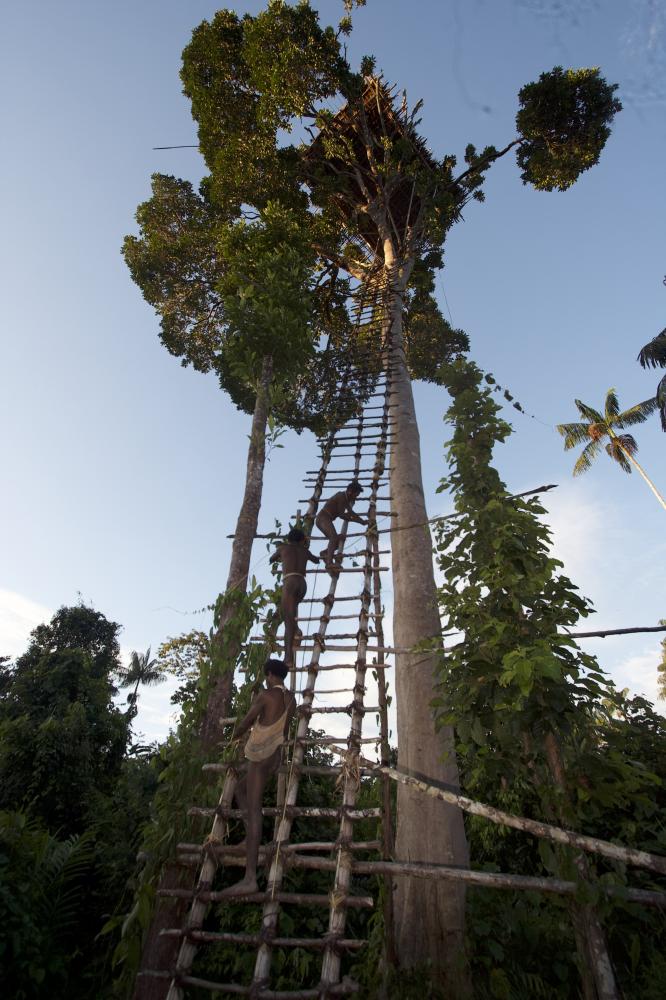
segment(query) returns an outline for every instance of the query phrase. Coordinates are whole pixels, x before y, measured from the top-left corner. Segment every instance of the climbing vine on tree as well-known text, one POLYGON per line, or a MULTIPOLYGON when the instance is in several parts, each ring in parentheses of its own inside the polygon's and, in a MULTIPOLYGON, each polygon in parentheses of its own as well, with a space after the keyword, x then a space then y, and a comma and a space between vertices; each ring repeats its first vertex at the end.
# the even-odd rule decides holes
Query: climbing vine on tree
MULTIPOLYGON (((645 762, 630 744, 636 738, 649 752, 651 726, 665 726, 645 703, 632 702, 615 689, 592 656, 582 651, 566 632, 593 610, 552 555, 550 532, 543 520, 545 510, 537 499, 511 498, 492 462, 493 450, 512 433, 476 364, 462 358, 440 371, 453 400, 445 419, 454 429, 447 447, 451 470, 439 488, 453 493, 457 517, 437 528, 436 555, 443 579, 438 591, 447 628, 461 633, 441 661, 435 709, 441 724, 454 724, 466 791, 503 807, 592 833, 597 832, 663 853, 666 846, 664 830, 663 754, 645 762), (662 830, 655 839, 647 830, 662 830)), ((537 853, 516 835, 479 830, 480 820, 469 824, 481 858, 496 857, 505 866, 579 876, 570 856, 541 843, 537 853)), ((617 931, 622 921, 615 912, 609 915, 620 969, 632 964, 624 953, 627 938, 617 931)), ((604 862, 595 868, 603 880, 626 884, 627 871, 604 862)), ((646 884, 645 876, 632 872, 632 884, 646 884)), ((636 913, 626 923, 636 932, 636 913)))

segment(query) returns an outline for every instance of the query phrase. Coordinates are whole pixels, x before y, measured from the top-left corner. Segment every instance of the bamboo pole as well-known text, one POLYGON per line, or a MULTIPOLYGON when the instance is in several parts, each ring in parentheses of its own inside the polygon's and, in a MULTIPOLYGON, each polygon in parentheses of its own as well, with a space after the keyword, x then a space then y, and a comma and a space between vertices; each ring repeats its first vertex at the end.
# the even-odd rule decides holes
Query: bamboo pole
MULTIPOLYGON (((415 787, 425 794, 458 806, 464 811, 484 818, 496 824, 524 831, 538 837, 593 853, 597 853, 618 862, 666 874, 666 857, 616 844, 539 821, 517 816, 459 794, 440 788, 390 767, 379 765, 361 756, 360 762, 370 770, 380 773, 385 773, 395 781, 415 787)), ((343 757, 346 753, 345 749, 331 745, 330 750, 343 757)))

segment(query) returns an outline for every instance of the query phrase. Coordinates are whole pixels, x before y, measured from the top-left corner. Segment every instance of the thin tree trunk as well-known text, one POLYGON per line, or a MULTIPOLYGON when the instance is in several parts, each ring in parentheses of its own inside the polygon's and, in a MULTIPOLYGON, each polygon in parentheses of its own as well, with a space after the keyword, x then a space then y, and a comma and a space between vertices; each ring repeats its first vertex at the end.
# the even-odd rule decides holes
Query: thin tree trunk
MULTIPOLYGON (((226 589, 226 594, 233 590, 245 593, 249 574, 252 547, 257 528, 262 493, 265 458, 265 437, 268 414, 269 392, 273 366, 271 358, 265 358, 263 365, 260 385, 257 392, 248 452, 245 491, 237 522, 226 589)), ((141 970, 166 971, 175 965, 180 945, 180 938, 160 936, 161 929, 182 927, 191 900, 170 898, 158 895, 150 926, 142 949, 141 970)), ((233 680, 233 669, 228 669, 215 680, 210 694, 201 728, 201 743, 204 750, 213 753, 220 738, 219 719, 228 716, 233 680)), ((182 890, 194 890, 197 870, 185 868, 172 862, 164 867, 157 889, 182 890)), ((132 1000, 165 1000, 171 980, 139 975, 135 982, 132 1000)), ((233 603, 219 622, 217 638, 234 613, 233 603)))
MULTIPOLYGON (((392 530, 392 562, 394 597, 394 645, 402 650, 441 632, 433 565, 433 557, 422 483, 419 436, 410 377, 406 367, 403 344, 403 295, 413 261, 400 263, 394 259, 391 241, 385 240, 385 264, 390 276, 389 331, 392 350, 394 439, 391 455, 392 526, 424 525, 409 531, 392 530)), ((394 895, 395 945, 400 968, 428 967, 430 976, 453 997, 466 996, 467 982, 463 959, 465 887, 407 878, 396 880, 394 895)), ((460 785, 451 726, 436 731, 431 706, 436 658, 419 654, 396 654, 398 765, 402 771, 423 773, 457 790, 460 785)), ((426 798, 412 787, 400 785, 397 792, 397 825, 395 855, 397 860, 470 867, 461 809, 437 800, 426 798)))
POLYGON ((620 445, 622 452, 633 465, 642 477, 664 509, 666 509, 666 501, 662 495, 659 492, 638 461, 626 450, 620 445))
MULTIPOLYGON (((605 934, 597 913, 590 904, 573 902, 571 906, 572 920, 577 947, 581 978, 585 1000, 620 1000, 621 995, 615 976, 609 953, 605 934)), ((558 744, 555 735, 551 732, 546 735, 544 742, 549 770, 554 781, 563 794, 566 802, 568 798, 568 790, 565 773, 558 744)), ((587 858, 581 853, 575 857, 574 862, 581 878, 585 880, 589 877, 589 867, 587 858)))
MULTIPOLYGON (((268 357, 264 359, 260 384, 257 392, 248 452, 245 491, 236 526, 225 594, 235 590, 244 594, 247 588, 252 548, 257 528, 262 495, 265 460, 265 440, 269 401, 269 392, 273 367, 272 358, 268 357)), ((202 749, 212 752, 218 744, 221 733, 219 719, 228 716, 233 680, 233 668, 222 673, 214 682, 209 697, 201 731, 202 749)), ((221 616, 215 641, 219 641, 227 623, 234 615, 234 607, 232 602, 221 616)))

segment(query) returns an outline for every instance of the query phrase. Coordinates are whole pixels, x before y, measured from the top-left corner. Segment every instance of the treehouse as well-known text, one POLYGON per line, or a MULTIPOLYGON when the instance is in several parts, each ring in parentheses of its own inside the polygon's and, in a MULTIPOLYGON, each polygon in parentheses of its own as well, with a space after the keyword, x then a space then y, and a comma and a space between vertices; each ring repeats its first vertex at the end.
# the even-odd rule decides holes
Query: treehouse
POLYGON ((351 232, 358 233, 375 259, 383 260, 382 241, 376 219, 378 212, 386 215, 392 236, 402 245, 408 233, 416 227, 421 217, 423 178, 428 175, 430 189, 438 174, 445 180, 449 180, 416 131, 414 118, 395 106, 395 88, 389 88, 379 78, 367 77, 363 95, 355 102, 350 102, 334 115, 325 115, 319 132, 305 155, 306 178, 315 204, 333 201, 337 204, 342 221, 351 232))

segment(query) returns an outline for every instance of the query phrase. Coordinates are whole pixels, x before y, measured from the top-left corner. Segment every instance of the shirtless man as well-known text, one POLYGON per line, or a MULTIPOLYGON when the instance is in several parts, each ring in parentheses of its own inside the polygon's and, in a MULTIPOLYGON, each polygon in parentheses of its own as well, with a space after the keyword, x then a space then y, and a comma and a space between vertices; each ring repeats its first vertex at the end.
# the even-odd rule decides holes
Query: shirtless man
POLYGON ((254 699, 246 716, 236 728, 235 735, 240 737, 252 726, 245 748, 245 756, 248 762, 246 773, 236 787, 235 796, 238 807, 243 810, 246 829, 246 871, 242 880, 223 892, 225 896, 239 896, 258 892, 256 873, 262 828, 262 803, 264 790, 268 780, 278 769, 281 763, 282 749, 296 705, 295 698, 283 685, 288 669, 280 660, 270 659, 265 663, 266 687, 254 699))
POLYGON ((348 521, 354 521, 362 525, 367 525, 368 521, 353 513, 352 506, 363 489, 358 480, 352 480, 345 490, 338 492, 328 500, 316 518, 315 523, 324 536, 328 539, 328 546, 321 554, 329 572, 334 572, 337 568, 334 561, 335 552, 339 543, 339 535, 333 523, 338 517, 348 521))
POLYGON ((293 648, 295 635, 299 637, 303 634, 297 625, 298 606, 305 596, 307 587, 305 572, 308 560, 319 564, 320 559, 309 552, 307 535, 299 528, 292 528, 288 534, 286 543, 281 544, 271 557, 270 562, 282 561, 283 579, 281 603, 281 611, 285 626, 284 645, 284 662, 289 667, 293 667, 294 652, 293 648))

